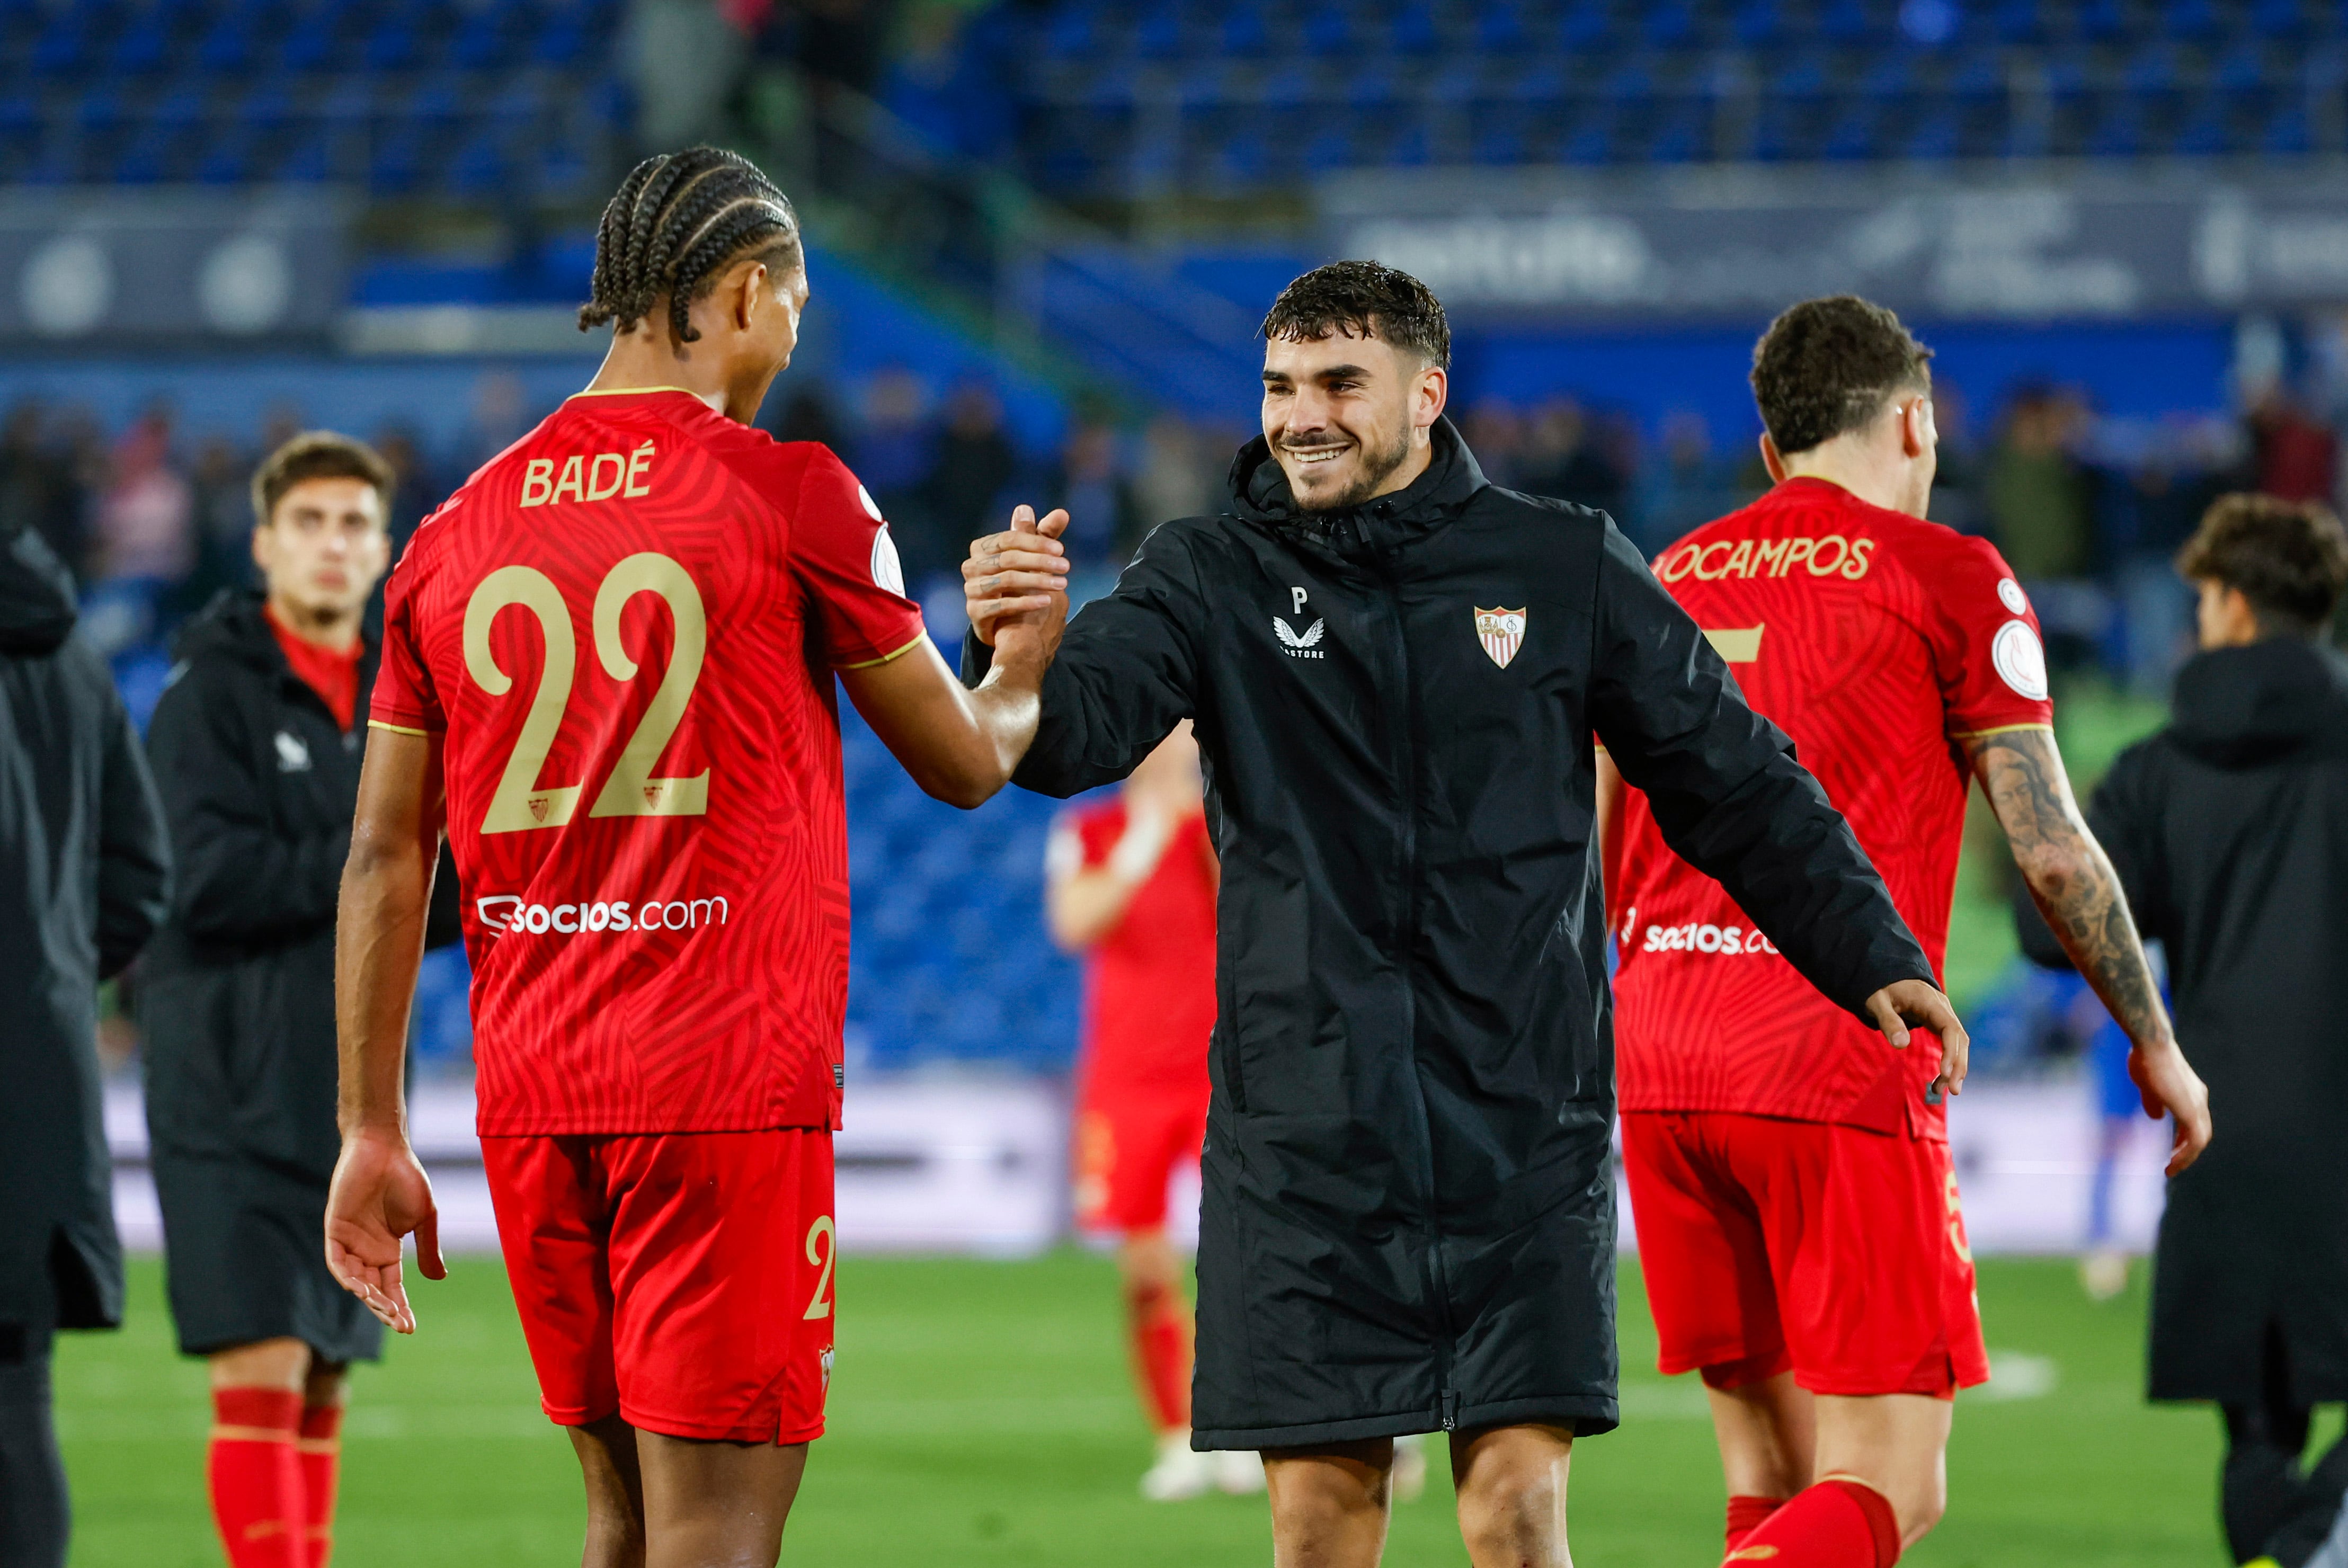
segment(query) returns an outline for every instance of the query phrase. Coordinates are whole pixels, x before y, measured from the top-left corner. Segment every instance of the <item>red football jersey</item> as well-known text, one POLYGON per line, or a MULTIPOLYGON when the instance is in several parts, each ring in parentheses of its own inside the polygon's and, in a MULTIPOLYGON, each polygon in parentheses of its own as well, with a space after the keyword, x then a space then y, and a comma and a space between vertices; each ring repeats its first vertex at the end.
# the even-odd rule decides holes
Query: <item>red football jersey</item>
MULTIPOLYGON (((1876 507, 1826 481, 1795 478, 1744 510, 1701 528, 1658 557, 1656 573, 1723 653, 1752 707, 1780 725, 1851 826, 1939 975, 1943 965, 1971 771, 1958 739, 1997 730, 2052 725, 2041 636, 2030 603, 1993 544, 1922 520, 1876 507)), ((1738 1111, 1945 1136, 1944 1111, 1921 1100, 1939 1064, 1928 1034, 1902 1053, 1813 989, 1713 881, 1669 851, 1641 793, 1626 789, 1621 841, 1608 881, 1621 962, 1614 984, 1621 1104, 1624 1109, 1738 1111)))
POLYGON ((888 661, 924 635, 880 512, 845 465, 818 443, 779 444, 676 390, 578 396, 479 472, 420 528, 391 579, 374 723, 442 736, 448 832, 466 897, 479 1124, 484 1134, 717 1131, 837 1125, 850 924, 843 782, 832 670, 888 661))
MULTIPOLYGON (((1208 1050, 1217 1015, 1215 979, 1217 880, 1213 848, 1202 813, 1192 813, 1175 828, 1150 878, 1137 890, 1119 921, 1086 952, 1080 1098, 1089 1100, 1129 1092, 1196 1094, 1202 1102, 1209 1090, 1208 1050)), ((1050 851, 1056 872, 1102 867, 1123 837, 1128 818, 1123 802, 1114 799, 1080 808, 1056 824, 1050 851)))

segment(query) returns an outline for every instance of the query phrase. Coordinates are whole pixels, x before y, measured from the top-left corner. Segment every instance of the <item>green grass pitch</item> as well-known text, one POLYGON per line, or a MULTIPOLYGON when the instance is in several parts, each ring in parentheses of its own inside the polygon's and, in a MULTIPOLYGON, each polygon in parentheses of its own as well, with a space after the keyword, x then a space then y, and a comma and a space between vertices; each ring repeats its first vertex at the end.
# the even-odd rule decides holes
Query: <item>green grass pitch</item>
MULTIPOLYGON (((1127 1381, 1113 1273, 1105 1260, 1071 1251, 1025 1263, 850 1258, 840 1267, 839 1356, 829 1437, 817 1445, 783 1550, 786 1564, 1259 1564, 1270 1557, 1261 1498, 1148 1505, 1133 1490, 1149 1445, 1127 1381)), ((2085 1300, 2065 1263, 1989 1260, 1981 1272, 1989 1341, 2027 1398, 1966 1398, 1956 1418, 1948 1522, 1904 1561, 1915 1568, 2146 1568, 2222 1563, 2213 1516, 2218 1421, 2207 1410, 2147 1409, 2139 1398, 2144 1291, 2100 1306, 2085 1300)), ((502 1274, 492 1261, 460 1259, 446 1283, 419 1284, 420 1333, 356 1376, 337 1561, 342 1566, 576 1563, 582 1504, 567 1442, 542 1419, 502 1274)), ((219 1563, 202 1497, 202 1440, 208 1418, 201 1367, 172 1356, 157 1264, 134 1264, 130 1327, 118 1335, 67 1336, 59 1351, 57 1399, 78 1517, 74 1563, 83 1568, 179 1568, 219 1563)), ((1709 1568, 1719 1557, 1719 1487, 1699 1387, 1653 1374, 1653 1339, 1633 1265, 1623 1278, 1624 1427, 1578 1449, 1570 1480, 1573 1543, 1583 1568, 1709 1568)), ((1440 1458, 1426 1497, 1395 1511, 1389 1564, 1462 1563, 1440 1458)))

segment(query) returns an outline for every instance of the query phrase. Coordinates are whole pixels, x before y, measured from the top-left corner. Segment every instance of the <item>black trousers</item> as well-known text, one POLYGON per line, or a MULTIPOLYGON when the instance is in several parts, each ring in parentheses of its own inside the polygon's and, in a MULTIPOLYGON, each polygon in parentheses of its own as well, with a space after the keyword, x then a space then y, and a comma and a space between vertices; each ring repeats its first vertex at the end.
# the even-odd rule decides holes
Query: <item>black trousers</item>
POLYGON ((2271 1326, 2262 1342, 2260 1400, 2255 1405, 2221 1407, 2229 1443, 2221 1470, 2221 1520, 2236 1563, 2271 1556, 2284 1568, 2302 1568, 2330 1533, 2348 1490, 2348 1436, 2311 1466, 2303 1466, 2313 1411, 2292 1402, 2287 1347, 2278 1327, 2271 1326))
POLYGON ((47 1332, 0 1323, 0 1568, 64 1568, 70 1520, 66 1478, 54 1431, 50 1369, 53 1338, 47 1332))

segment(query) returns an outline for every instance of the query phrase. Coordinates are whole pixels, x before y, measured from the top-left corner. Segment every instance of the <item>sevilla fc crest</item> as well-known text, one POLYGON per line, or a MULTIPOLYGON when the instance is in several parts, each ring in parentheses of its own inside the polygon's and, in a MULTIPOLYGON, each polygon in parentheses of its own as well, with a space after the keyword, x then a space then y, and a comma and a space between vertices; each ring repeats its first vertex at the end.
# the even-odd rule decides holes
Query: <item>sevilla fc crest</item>
POLYGON ((1498 666, 1505 669, 1516 655, 1522 644, 1527 624, 1527 611, 1523 609, 1478 609, 1475 611, 1476 632, 1483 649, 1498 666))

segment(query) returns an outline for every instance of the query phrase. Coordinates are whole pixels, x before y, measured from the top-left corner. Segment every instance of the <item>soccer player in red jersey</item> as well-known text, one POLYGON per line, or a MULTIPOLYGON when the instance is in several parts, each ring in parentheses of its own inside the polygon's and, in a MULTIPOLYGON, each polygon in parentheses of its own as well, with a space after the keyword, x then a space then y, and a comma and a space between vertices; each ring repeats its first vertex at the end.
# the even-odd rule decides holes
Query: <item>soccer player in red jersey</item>
POLYGON ((480 1131, 504 1253, 549 1417, 569 1429, 588 1485, 588 1564, 772 1563, 830 1380, 836 1252, 830 1133, 839 1124, 850 905, 835 674, 880 738, 931 794, 970 807, 998 789, 1031 734, 1065 600, 1035 595, 1004 680, 966 693, 925 635, 880 515, 854 477, 821 445, 776 443, 747 424, 793 347, 808 290, 796 218, 781 193, 746 160, 708 148, 646 160, 604 211, 585 325, 612 324, 612 347, 592 386, 472 477, 419 531, 396 571, 337 934, 344 1146, 328 1202, 325 1250, 334 1271, 391 1326, 412 1333, 400 1239, 413 1231, 425 1275, 441 1277, 429 1186, 406 1139, 400 1061, 435 848, 445 825, 466 894, 480 1131))
MULTIPOLYGON (((1722 890, 1672 853, 1641 796, 1621 792, 1608 885, 1622 960, 1614 988, 1625 1161, 1663 1372, 1702 1371, 1727 1480, 1729 1561, 1886 1568, 1944 1509, 1944 1453, 1954 1392, 1989 1375, 1942 1104, 1962 1078, 1925 1048, 1896 1053, 1804 982, 1722 890)), ((1945 953, 1968 783, 1979 777, 2039 906, 2133 1042, 2132 1068, 2147 1115, 2177 1116, 2171 1174, 2192 1161, 2210 1135, 2206 1092, 2178 1047, 2110 864, 2083 823, 2053 740, 2047 673, 2031 603, 1992 544, 1924 521, 1935 459, 1927 351, 1886 310, 1848 296, 1806 302, 1778 317, 1756 346, 1753 377, 1774 489, 1752 506, 1698 530, 1661 554, 1655 571, 1731 665, 1748 702, 1787 731, 1854 830, 1938 971, 1945 953)))
POLYGON ((1168 1233, 1170 1186, 1179 1172, 1197 1171, 1210 1097, 1206 1051, 1215 1019, 1215 900, 1220 871, 1204 817, 1199 749, 1185 722, 1135 769, 1116 798, 1079 807, 1056 825, 1047 854, 1047 911, 1055 940, 1086 957, 1085 1020, 1073 1135, 1076 1216, 1080 1227, 1116 1234, 1137 1383, 1159 1436, 1158 1459, 1140 1488, 1152 1501, 1174 1501, 1203 1494, 1227 1471, 1235 1482, 1260 1488, 1262 1470, 1251 1454, 1235 1466, 1189 1447, 1189 1387, 1192 1324, 1179 1252, 1168 1233))

